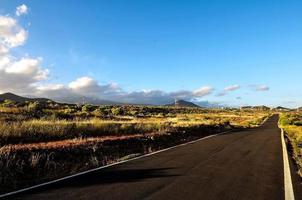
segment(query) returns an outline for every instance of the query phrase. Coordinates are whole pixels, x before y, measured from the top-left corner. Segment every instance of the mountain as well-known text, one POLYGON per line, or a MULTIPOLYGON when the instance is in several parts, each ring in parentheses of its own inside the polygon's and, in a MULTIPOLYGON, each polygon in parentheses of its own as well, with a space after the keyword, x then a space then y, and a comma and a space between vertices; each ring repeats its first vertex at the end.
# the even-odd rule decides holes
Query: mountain
MULTIPOLYGON (((76 103, 84 104, 103 105, 124 105, 124 104, 112 101, 107 100, 103 100, 96 98, 91 97, 79 96, 75 97, 74 96, 70 97, 65 97, 61 99, 59 98, 53 99, 58 102, 63 103, 78 104, 76 103)), ((54 101, 47 98, 32 98, 20 96, 12 93, 2 93, 4 94, 0 94, 0 102, 4 101, 5 100, 10 100, 14 101, 18 103, 23 103, 26 101, 33 102, 37 101, 41 103, 44 103, 48 101, 54 101)))
POLYGON ((243 110, 261 110, 264 111, 269 110, 272 108, 262 105, 260 106, 244 106, 240 108, 243 110))
POLYGON ((175 102, 168 104, 164 105, 167 106, 183 107, 201 107, 191 102, 183 100, 176 100, 175 102))
POLYGON ((24 103, 25 101, 34 102, 34 101, 43 102, 51 101, 50 99, 44 98, 31 98, 19 96, 15 94, 11 93, 2 93, 4 94, 0 94, 0 101, 9 100, 10 100, 20 103, 24 103))
POLYGON ((279 111, 289 111, 292 109, 280 106, 277 107, 273 109, 279 111))

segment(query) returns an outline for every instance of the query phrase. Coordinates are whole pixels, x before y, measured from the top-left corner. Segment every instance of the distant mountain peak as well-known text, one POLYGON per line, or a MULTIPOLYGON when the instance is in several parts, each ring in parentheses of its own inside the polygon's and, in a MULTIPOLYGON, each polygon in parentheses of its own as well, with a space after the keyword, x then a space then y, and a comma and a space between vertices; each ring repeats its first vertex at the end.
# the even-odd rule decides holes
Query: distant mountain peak
POLYGON ((173 103, 167 104, 164 106, 168 106, 181 107, 201 107, 189 101, 183 100, 175 100, 173 103))

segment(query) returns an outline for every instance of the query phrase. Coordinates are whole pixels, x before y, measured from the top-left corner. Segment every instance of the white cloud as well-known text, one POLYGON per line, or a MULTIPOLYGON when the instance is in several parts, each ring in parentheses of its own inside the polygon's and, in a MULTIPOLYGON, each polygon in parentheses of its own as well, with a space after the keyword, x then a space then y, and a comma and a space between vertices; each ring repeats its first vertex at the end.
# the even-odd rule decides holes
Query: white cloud
POLYGON ((2 58, 0 55, 0 72, 1 70, 5 70, 5 68, 9 65, 10 61, 10 59, 9 58, 4 56, 2 58))
POLYGON ((20 16, 24 14, 27 14, 28 10, 28 7, 24 4, 21 5, 16 8, 16 13, 14 13, 18 16, 20 16))
POLYGON ((212 92, 214 89, 213 87, 209 86, 204 86, 194 91, 193 92, 193 96, 196 97, 202 97, 212 93, 212 92))
POLYGON ((223 91, 218 93, 219 94, 214 95, 218 97, 224 96, 228 94, 228 92, 234 91, 240 88, 242 86, 235 84, 237 85, 232 85, 225 87, 223 91))
POLYGON ((224 90, 227 91, 232 91, 236 90, 240 88, 240 85, 232 85, 225 87, 224 90))
MULTIPOLYGON (((153 93, 155 92, 159 95, 166 95, 174 99, 187 99, 192 97, 193 92, 188 90, 180 90, 172 92, 166 94, 162 91, 158 90, 154 90, 153 93)), ((150 94, 152 94, 151 92, 150 94)))
POLYGON ((35 72, 39 70, 40 61, 37 59, 25 58, 21 58, 21 60, 14 62, 13 62, 6 67, 5 70, 6 73, 17 74, 35 74, 35 72))
POLYGON ((121 92, 116 96, 118 100, 125 102, 132 103, 156 104, 165 104, 173 102, 175 98, 176 99, 192 100, 197 98, 198 99, 207 95, 211 94, 214 89, 215 88, 213 88, 209 86, 203 86, 198 89, 193 91, 187 90, 182 90, 171 92, 167 92, 160 90, 147 90, 135 92, 125 93, 127 92, 121 92))
POLYGON ((72 89, 77 90, 89 88, 93 87, 98 85, 96 81, 93 79, 89 77, 81 77, 79 78, 74 81, 70 82, 68 86, 72 89))
POLYGON ((256 87, 256 90, 259 91, 268 91, 269 89, 269 87, 265 85, 260 85, 256 87))
POLYGON ((0 44, 0 56, 8 53, 9 51, 9 49, 3 45, 0 44))
POLYGON ((45 80, 49 73, 47 69, 43 69, 40 65, 39 59, 26 58, 22 58, 19 60, 11 60, 7 57, 2 57, 0 60, 0 91, 12 91, 24 93, 27 92, 32 92, 33 88, 33 84, 39 81, 45 80))
MULTIPOLYGON (((31 93, 35 91, 35 85, 40 81, 47 79, 49 71, 41 66, 42 58, 32 58, 27 56, 25 57, 18 58, 10 54, 11 49, 22 45, 26 42, 28 35, 27 31, 19 24, 17 20, 11 17, 7 16, 0 16, 0 91, 8 91, 21 93, 31 93)), ((24 15, 27 10, 27 8, 23 6, 18 9, 21 15, 22 11, 24 15)))
POLYGON ((6 49, 7 53, 8 51, 8 49, 22 45, 23 45, 26 40, 28 35, 27 31, 20 26, 14 18, 6 16, 0 16, 0 43, 1 49, 6 49))
POLYGON ((181 90, 172 92, 167 92, 160 90, 147 90, 127 92, 120 88, 116 83, 101 85, 94 79, 90 77, 84 76, 76 79, 65 86, 61 84, 57 84, 41 85, 37 86, 37 94, 50 98, 61 101, 76 102, 82 101, 83 97, 87 97, 95 99, 111 100, 112 101, 125 103, 148 104, 165 104, 170 103, 174 101, 174 99, 179 99, 192 100, 196 98, 200 99, 200 98, 210 94, 214 89, 209 86, 205 86, 198 89, 194 91, 185 90, 181 90))
POLYGON ((97 81, 90 77, 85 76, 83 77, 77 78, 77 79, 73 81, 68 84, 68 87, 73 93, 81 95, 89 96, 100 97, 102 96, 107 97, 112 93, 118 93, 120 89, 117 85, 118 84, 111 84, 99 85, 97 81))
POLYGON ((38 91, 56 91, 65 89, 65 86, 62 84, 49 84, 45 85, 37 85, 36 88, 38 91))
POLYGON ((223 92, 219 92, 218 94, 214 95, 218 97, 224 96, 228 93, 224 91, 223 92))
POLYGON ((268 86, 264 85, 250 85, 251 88, 256 91, 268 91, 270 88, 268 86))

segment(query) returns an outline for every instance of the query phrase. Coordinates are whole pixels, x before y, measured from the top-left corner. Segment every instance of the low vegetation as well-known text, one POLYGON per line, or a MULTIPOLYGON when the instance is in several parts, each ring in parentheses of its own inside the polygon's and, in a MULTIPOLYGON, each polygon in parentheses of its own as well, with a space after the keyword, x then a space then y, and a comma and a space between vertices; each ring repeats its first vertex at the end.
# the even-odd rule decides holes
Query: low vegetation
POLYGON ((232 129, 248 128, 258 126, 270 113, 266 110, 213 109, 205 109, 193 107, 141 106, 105 106, 60 104, 52 101, 42 102, 29 102, 17 103, 5 99, 0 106, 0 180, 1 186, 0 192, 5 192, 43 182, 114 162, 132 155, 140 155, 216 133, 232 129))
POLYGON ((298 172, 301 177, 302 177, 302 112, 292 112, 288 113, 285 113, 280 116, 279 123, 280 127, 284 129, 286 135, 288 140, 289 140, 293 157, 296 162, 298 168, 298 172))

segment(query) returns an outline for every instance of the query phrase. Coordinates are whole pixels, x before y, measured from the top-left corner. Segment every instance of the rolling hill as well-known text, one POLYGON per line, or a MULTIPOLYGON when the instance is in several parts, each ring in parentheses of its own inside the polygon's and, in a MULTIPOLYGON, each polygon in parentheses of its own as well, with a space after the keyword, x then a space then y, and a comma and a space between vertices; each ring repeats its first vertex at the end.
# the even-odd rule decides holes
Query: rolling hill
POLYGON ((11 93, 2 93, 4 94, 0 94, 0 101, 9 100, 10 100, 20 103, 24 103, 25 101, 34 102, 34 101, 43 102, 51 101, 50 99, 44 98, 32 98, 24 97, 11 93))
POLYGON ((41 103, 44 103, 48 101, 51 101, 64 104, 66 103, 70 104, 85 103, 96 105, 124 105, 124 104, 107 100, 103 100, 96 98, 80 96, 67 98, 66 97, 63 99, 57 99, 51 100, 47 98, 32 98, 20 96, 12 93, 2 93, 4 94, 0 94, 0 102, 4 101, 5 100, 10 100, 14 101, 18 103, 22 103, 27 102, 25 101, 32 102, 37 101, 41 103))
POLYGON ((175 102, 168 104, 164 105, 167 106, 182 107, 201 107, 191 102, 183 100, 176 100, 175 102))

